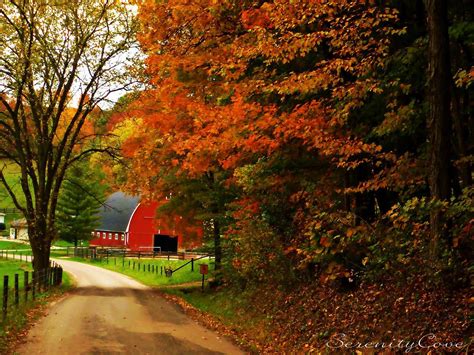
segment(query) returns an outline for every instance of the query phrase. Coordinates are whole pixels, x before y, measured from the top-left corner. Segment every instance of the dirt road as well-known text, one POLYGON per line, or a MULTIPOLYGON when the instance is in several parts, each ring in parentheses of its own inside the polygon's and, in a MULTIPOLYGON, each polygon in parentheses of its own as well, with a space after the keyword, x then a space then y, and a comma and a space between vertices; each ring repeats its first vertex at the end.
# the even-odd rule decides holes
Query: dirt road
POLYGON ((60 261, 64 269, 75 277, 78 287, 70 295, 50 307, 47 315, 31 328, 26 342, 17 349, 18 354, 118 354, 243 354, 240 350, 228 341, 221 338, 215 333, 202 327, 187 317, 174 305, 167 302, 149 288, 123 275, 89 265, 70 261, 60 261))

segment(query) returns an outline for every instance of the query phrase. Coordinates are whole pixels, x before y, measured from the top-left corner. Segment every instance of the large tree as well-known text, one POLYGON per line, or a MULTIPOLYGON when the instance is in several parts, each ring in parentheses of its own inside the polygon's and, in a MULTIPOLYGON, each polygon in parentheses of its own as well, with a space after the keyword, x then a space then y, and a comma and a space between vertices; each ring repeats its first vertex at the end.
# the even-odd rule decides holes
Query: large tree
POLYGON ((136 24, 132 8, 123 2, 107 0, 43 1, 33 0, 8 0, 1 3, 0 10, 0 159, 18 166, 20 170, 19 182, 25 198, 23 203, 14 193, 0 168, 0 180, 10 194, 17 208, 21 210, 27 220, 36 271, 48 266, 51 242, 56 234, 55 218, 59 192, 68 167, 90 153, 107 149, 97 145, 85 144, 92 137, 81 133, 88 114, 115 91, 122 90, 131 84, 127 71, 130 54, 134 53, 136 24))

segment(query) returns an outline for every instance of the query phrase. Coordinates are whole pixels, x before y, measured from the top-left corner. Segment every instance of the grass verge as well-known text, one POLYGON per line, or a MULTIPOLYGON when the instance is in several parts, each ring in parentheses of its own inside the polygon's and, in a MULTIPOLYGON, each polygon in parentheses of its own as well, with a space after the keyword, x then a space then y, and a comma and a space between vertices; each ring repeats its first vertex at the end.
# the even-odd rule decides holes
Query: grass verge
POLYGON ((260 316, 256 316, 255 312, 249 312, 251 295, 244 292, 237 292, 233 289, 224 287, 213 289, 206 287, 203 292, 200 287, 183 287, 179 288, 161 288, 160 291, 163 297, 179 305, 188 316, 222 335, 230 338, 244 350, 255 355, 261 352, 261 342, 268 341, 264 325, 268 321, 265 315, 260 316))
MULTIPOLYGON (((71 278, 67 273, 63 273, 63 282, 60 288, 54 288, 36 295, 35 301, 31 299, 31 293, 27 302, 21 297, 20 302, 18 306, 9 307, 9 312, 5 321, 0 321, 0 354, 13 354, 16 346, 24 339, 29 328, 34 322, 42 316, 47 306, 53 301, 60 298, 64 293, 73 287, 73 282, 71 278)), ((21 275, 23 271, 31 271, 31 264, 17 261, 7 260, 0 260, 0 275, 13 275, 17 273, 21 275)), ((20 281, 20 289, 24 286, 20 281)))
POLYGON ((77 261, 104 268, 113 271, 118 272, 133 278, 149 286, 162 286, 183 284, 197 282, 201 280, 202 276, 199 272, 199 264, 209 264, 210 274, 205 278, 212 277, 213 262, 206 258, 199 260, 194 263, 194 272, 190 263, 177 271, 170 277, 165 276, 164 268, 171 268, 174 270, 186 263, 190 260, 175 260, 126 258, 124 261, 121 257, 110 257, 107 262, 107 259, 97 260, 85 259, 76 257, 72 257, 67 259, 77 261))

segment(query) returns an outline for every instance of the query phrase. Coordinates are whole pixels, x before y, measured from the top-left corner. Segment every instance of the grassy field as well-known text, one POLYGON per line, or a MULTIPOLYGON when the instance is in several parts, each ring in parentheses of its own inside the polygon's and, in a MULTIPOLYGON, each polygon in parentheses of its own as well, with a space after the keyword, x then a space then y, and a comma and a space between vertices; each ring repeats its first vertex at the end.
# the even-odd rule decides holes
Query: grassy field
POLYGON ((206 275, 206 279, 212 275, 213 262, 206 258, 199 260, 194 263, 194 271, 191 270, 191 263, 177 271, 170 277, 166 277, 164 270, 161 275, 161 268, 170 267, 174 270, 190 260, 178 260, 148 259, 126 258, 124 262, 122 258, 118 257, 117 258, 111 257, 108 262, 104 259, 95 261, 93 260, 78 258, 67 258, 71 260, 83 262, 127 275, 149 286, 161 286, 182 284, 199 281, 203 278, 199 271, 199 264, 208 264, 210 274, 206 275), (156 272, 148 271, 148 267, 156 272))
POLYGON ((3 281, 3 276, 8 275, 10 280, 9 281, 10 287, 13 285, 14 275, 19 273, 19 281, 20 279, 19 285, 20 289, 23 288, 24 271, 32 271, 31 263, 27 262, 23 262, 11 260, 0 259, 0 277, 2 277, 2 283, 3 281))
POLYGON ((30 245, 25 243, 14 242, 1 240, 0 243, 0 250, 4 250, 6 249, 10 250, 21 249, 30 249, 30 245))

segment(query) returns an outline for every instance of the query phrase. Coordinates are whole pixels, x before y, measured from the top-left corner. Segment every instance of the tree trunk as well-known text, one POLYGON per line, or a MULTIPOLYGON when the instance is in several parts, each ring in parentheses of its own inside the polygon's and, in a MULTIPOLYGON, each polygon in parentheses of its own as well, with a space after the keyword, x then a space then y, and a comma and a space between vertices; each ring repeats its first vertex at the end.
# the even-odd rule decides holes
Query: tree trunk
MULTIPOLYGON (((435 200, 449 200, 451 190, 450 185, 451 130, 450 97, 449 91, 451 82, 447 12, 447 0, 426 0, 426 7, 428 23, 429 45, 429 76, 429 110, 428 124, 430 136, 430 177, 429 181, 431 194, 431 198, 435 200)), ((430 251, 432 257, 436 259, 438 255, 439 244, 444 234, 443 225, 443 213, 435 208, 430 215, 431 240, 430 251)))
MULTIPOLYGON (((456 92, 456 88, 452 85, 453 90, 451 94, 452 94, 452 100, 453 116, 454 130, 456 139, 457 153, 458 158, 463 158, 468 155, 467 146, 467 138, 469 134, 469 128, 463 125, 463 115, 460 106, 460 101, 458 93, 456 92)), ((469 162, 465 162, 458 165, 459 172, 460 182, 461 187, 464 188, 472 185, 471 167, 469 162)))
POLYGON ((29 225, 29 237, 33 255, 33 267, 36 274, 39 278, 39 282, 45 287, 47 282, 46 277, 45 279, 46 271, 50 264, 50 250, 51 242, 48 235, 46 225, 35 219, 36 224, 32 225, 29 225))
POLYGON ((218 220, 214 219, 213 222, 214 243, 215 263, 215 270, 217 270, 221 269, 222 259, 222 249, 221 244, 220 229, 220 225, 218 220))

